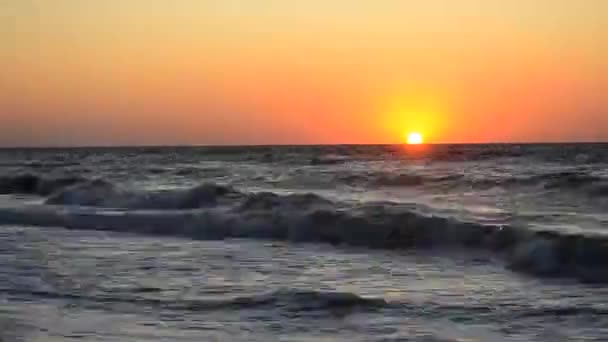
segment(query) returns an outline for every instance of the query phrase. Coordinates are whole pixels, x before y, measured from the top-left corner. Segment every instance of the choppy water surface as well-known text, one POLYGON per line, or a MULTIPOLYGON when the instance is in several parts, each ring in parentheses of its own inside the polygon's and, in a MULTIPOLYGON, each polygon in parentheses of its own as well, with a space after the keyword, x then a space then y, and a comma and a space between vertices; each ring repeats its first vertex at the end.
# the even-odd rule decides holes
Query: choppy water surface
POLYGON ((407 148, 400 146, 356 146, 9 150, 0 151, 0 334, 5 340, 46 341, 82 340, 101 341, 151 340, 268 341, 341 341, 569 341, 608 340, 608 236, 608 170, 608 145, 457 145, 407 148))

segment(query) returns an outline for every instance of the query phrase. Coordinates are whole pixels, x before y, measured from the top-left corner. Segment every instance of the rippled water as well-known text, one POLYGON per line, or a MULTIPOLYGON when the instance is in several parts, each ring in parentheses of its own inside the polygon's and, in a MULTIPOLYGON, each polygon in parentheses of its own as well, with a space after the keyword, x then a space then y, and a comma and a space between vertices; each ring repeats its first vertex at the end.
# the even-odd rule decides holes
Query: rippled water
POLYGON ((496 261, 485 255, 418 253, 345 248, 337 249, 326 245, 271 243, 242 240, 220 241, 196 241, 96 232, 23 228, 5 228, 0 235, 2 265, 1 284, 5 289, 1 314, 5 335, 23 336, 26 340, 39 341, 85 338, 92 341, 159 340, 236 340, 251 341, 388 340, 459 341, 467 338, 483 341, 576 340, 592 335, 600 340, 608 338, 607 288, 568 283, 543 281, 505 271, 496 261))
POLYGON ((408 149, 397 146, 15 150, 0 151, 0 280, 0 336, 3 340, 48 341, 201 341, 569 341, 608 340, 608 244, 605 236, 608 191, 606 145, 461 146, 408 149))

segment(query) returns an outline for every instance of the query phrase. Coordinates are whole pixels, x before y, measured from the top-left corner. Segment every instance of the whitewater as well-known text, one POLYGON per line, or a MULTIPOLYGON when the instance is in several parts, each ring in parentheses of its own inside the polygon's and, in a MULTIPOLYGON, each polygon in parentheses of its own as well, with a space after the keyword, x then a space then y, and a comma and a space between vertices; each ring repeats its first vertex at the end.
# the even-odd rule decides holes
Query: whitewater
POLYGON ((0 149, 0 339, 32 341, 123 341, 127 340, 216 341, 569 341, 608 340, 608 144, 549 144, 537 145, 320 146, 89 148, 73 149, 0 149))

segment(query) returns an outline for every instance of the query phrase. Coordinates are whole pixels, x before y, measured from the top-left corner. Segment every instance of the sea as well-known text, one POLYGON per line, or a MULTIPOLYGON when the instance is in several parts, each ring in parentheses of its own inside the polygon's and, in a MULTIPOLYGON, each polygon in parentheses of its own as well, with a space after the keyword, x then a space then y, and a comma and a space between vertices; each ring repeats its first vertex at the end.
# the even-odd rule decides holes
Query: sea
POLYGON ((270 146, 0 149, 0 341, 411 341, 440 342, 503 341, 608 341, 608 144, 499 144, 491 145, 405 145, 270 146))

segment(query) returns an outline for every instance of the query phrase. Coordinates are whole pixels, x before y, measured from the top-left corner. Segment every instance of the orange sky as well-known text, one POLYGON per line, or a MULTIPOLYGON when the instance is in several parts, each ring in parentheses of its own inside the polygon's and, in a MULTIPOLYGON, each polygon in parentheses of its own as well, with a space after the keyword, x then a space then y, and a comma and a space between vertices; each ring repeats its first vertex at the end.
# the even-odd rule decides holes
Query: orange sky
POLYGON ((428 0, 422 1, 370 0, 221 0, 7 0, 0 2, 0 146, 31 145, 230 144, 399 143, 407 131, 421 131, 428 142, 608 141, 608 0, 428 0))

